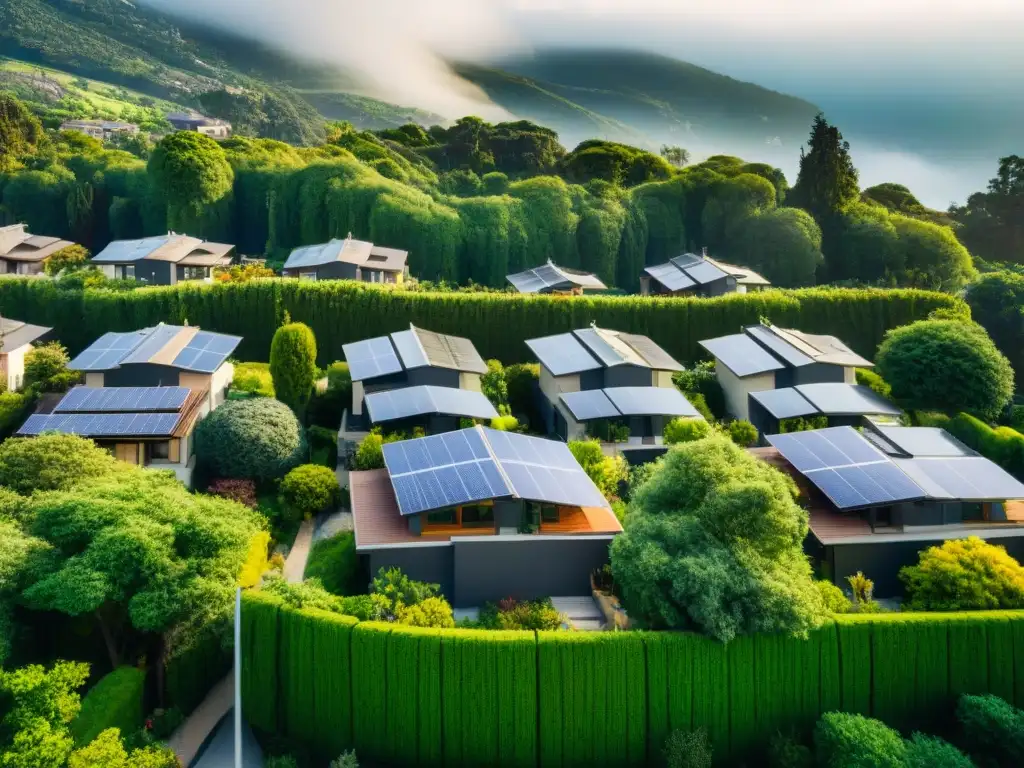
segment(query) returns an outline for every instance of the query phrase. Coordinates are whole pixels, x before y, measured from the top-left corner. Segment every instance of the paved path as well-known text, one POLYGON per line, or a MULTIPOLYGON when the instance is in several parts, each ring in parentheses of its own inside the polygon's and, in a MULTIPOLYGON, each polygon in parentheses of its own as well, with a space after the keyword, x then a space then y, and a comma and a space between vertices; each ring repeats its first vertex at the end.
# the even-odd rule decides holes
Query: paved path
POLYGON ((592 596, 582 596, 580 597, 552 597, 551 601, 554 608, 566 617, 570 626, 578 630, 591 631, 601 631, 604 627, 604 618, 596 602, 592 596))
POLYGON ((283 575, 288 582, 297 583, 302 581, 312 542, 314 526, 314 520, 304 520, 302 523, 286 560, 283 575))

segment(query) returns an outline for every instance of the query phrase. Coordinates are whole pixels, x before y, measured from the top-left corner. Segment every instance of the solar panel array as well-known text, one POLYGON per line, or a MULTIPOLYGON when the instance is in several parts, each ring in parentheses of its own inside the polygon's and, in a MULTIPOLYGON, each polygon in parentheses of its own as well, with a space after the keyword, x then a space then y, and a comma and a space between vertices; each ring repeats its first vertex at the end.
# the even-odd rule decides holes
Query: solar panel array
POLYGON ((144 340, 122 359, 120 363, 147 363, 181 332, 181 328, 177 326, 159 325, 149 331, 144 340))
POLYGON ((700 418, 700 414, 681 392, 673 387, 616 387, 603 390, 623 416, 657 415, 700 418))
POLYGON ((974 452, 955 439, 944 430, 938 428, 918 427, 890 427, 876 426, 877 431, 898 450, 912 457, 940 457, 973 456, 974 452))
POLYGON ((405 368, 408 369, 428 366, 430 364, 426 354, 415 332, 410 329, 392 334, 391 338, 405 368))
POLYGON ((365 398, 368 412, 372 422, 376 423, 430 414, 442 414, 470 418, 488 419, 497 418, 498 412, 483 393, 450 387, 418 386, 367 394, 365 398))
POLYGON ((702 261, 702 257, 691 253, 686 253, 679 256, 671 258, 670 262, 679 268, 682 269, 698 264, 702 261))
POLYGON ((385 336, 343 345, 343 351, 353 381, 360 381, 401 372, 403 369, 390 338, 385 336))
POLYGON ((901 415, 901 410, 866 386, 840 383, 817 383, 813 384, 797 385, 795 388, 822 413, 828 415, 901 415))
POLYGON ((177 413, 185 403, 190 393, 190 389, 183 387, 109 387, 98 388, 79 386, 70 390, 54 409, 54 413, 140 412, 172 411, 177 413))
POLYGON ((178 354, 173 361, 172 366, 198 372, 211 373, 217 370, 234 351, 242 340, 238 337, 218 334, 203 331, 199 331, 178 354))
POLYGON ((609 418, 617 418, 621 415, 619 411, 603 391, 599 389, 565 393, 561 394, 560 398, 578 422, 609 418))
POLYGON ((527 345, 544 366, 550 371, 553 376, 560 376, 600 369, 602 365, 573 334, 567 333, 525 341, 527 345))
POLYGON ((32 436, 52 431, 89 437, 157 437, 170 436, 181 417, 176 413, 92 414, 33 414, 18 431, 19 435, 32 436))
POLYGON ((803 353, 787 342, 775 335, 771 330, 764 326, 756 326, 746 329, 747 334, 766 347, 787 363, 795 367, 799 367, 813 363, 813 359, 803 353))
POLYGON ((143 333, 137 332, 122 333, 108 332, 74 358, 69 365, 72 370, 87 371, 104 371, 118 366, 131 350, 141 343, 146 337, 143 333))
POLYGON ((785 419, 819 414, 818 409, 813 405, 794 388, 783 388, 779 389, 752 392, 749 396, 767 410, 770 415, 777 419, 785 419))
POLYGON ((563 285, 569 283, 565 276, 550 264, 545 265, 506 277, 521 293, 536 293, 552 287, 563 285))
POLYGON ((734 335, 701 341, 701 345, 739 378, 783 369, 785 365, 747 336, 742 334, 734 335))
POLYGON ((702 261, 692 266, 688 266, 684 269, 690 278, 703 285, 708 284, 727 277, 727 273, 709 262, 702 261))
POLYGON ((623 354, 606 341, 593 327, 574 331, 574 335, 605 365, 609 367, 631 362, 625 358, 623 354))
POLYGON ((930 495, 939 496, 934 490, 935 485, 944 492, 943 498, 973 501, 1024 499, 1024 485, 1000 467, 989 460, 981 457, 897 459, 894 463, 912 477, 919 480, 923 487, 932 487, 930 495))
POLYGON ((676 291, 685 290, 694 286, 697 283, 678 267, 675 264, 667 263, 646 268, 645 272, 661 284, 670 291, 676 291))

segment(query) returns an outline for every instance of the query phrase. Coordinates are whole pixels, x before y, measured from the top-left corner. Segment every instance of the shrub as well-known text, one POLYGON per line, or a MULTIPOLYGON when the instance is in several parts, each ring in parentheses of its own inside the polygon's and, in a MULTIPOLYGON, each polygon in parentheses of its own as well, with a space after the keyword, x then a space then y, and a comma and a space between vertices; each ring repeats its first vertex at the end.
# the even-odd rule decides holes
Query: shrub
POLYGON ((857 384, 867 387, 882 397, 887 399, 891 399, 891 388, 887 382, 877 373, 869 369, 857 368, 855 372, 857 384))
POLYGON ((663 755, 667 768, 711 768, 713 755, 712 748, 707 732, 703 729, 692 731, 675 730, 671 733, 665 743, 663 750, 663 755))
POLYGON ((87 265, 91 253, 81 245, 73 244, 62 249, 53 254, 45 260, 43 267, 46 274, 52 277, 64 270, 71 272, 87 265))
POLYGON ((973 768, 974 763, 957 748, 940 738, 930 736, 920 733, 914 733, 911 739, 905 742, 905 768, 973 768))
POLYGON ((780 431, 782 434, 823 429, 828 427, 828 420, 827 416, 822 415, 807 418, 797 417, 780 420, 780 431))
POLYGON ((328 768, 359 768, 359 764, 355 751, 346 751, 330 763, 328 768))
POLYGON ((277 756, 270 756, 264 759, 264 768, 299 768, 296 758, 290 755, 281 755, 277 756))
POLYGON ((880 612, 880 607, 873 597, 874 582, 866 576, 859 570, 856 574, 846 577, 852 592, 851 612, 866 613, 880 612))
POLYGON ((305 435, 293 412, 281 402, 267 398, 227 401, 200 421, 195 430, 195 449, 197 461, 215 475, 228 478, 249 478, 262 482, 279 479, 294 467, 299 465, 307 454, 305 435))
POLYGON ((327 592, 337 595, 349 595, 356 591, 356 579, 358 571, 358 561, 355 549, 354 533, 350 531, 344 531, 327 538, 320 539, 313 544, 305 570, 304 578, 317 578, 327 592))
POLYGON ((310 423, 335 431, 339 428, 344 410, 351 405, 352 395, 352 384, 348 364, 344 362, 334 362, 327 369, 328 384, 325 391, 314 391, 307 408, 307 415, 310 423))
POLYGON ((851 612, 852 608, 851 602, 839 587, 828 581, 822 580, 814 582, 820 591, 825 610, 832 614, 841 614, 851 612))
POLYGON ((836 712, 830 712, 823 715, 815 728, 814 739, 819 765, 825 768, 900 768, 904 765, 905 747, 899 733, 879 721, 858 715, 836 712))
POLYGON ((452 609, 449 603, 442 597, 429 597, 414 605, 398 605, 396 609, 396 619, 399 623, 419 627, 444 628, 453 628, 455 624, 452 609))
POLYGON ((7 488, 0 486, 0 522, 6 519, 11 521, 22 522, 24 519, 28 502, 28 499, 7 488))
POLYGON ((235 364, 234 373, 231 386, 233 390, 271 398, 275 396, 273 380, 268 363, 247 362, 235 364))
POLYGON ((759 436, 756 427, 748 421, 742 420, 735 420, 728 423, 727 430, 730 439, 740 447, 751 447, 757 444, 759 436))
POLYGON ((481 376, 481 391, 496 408, 508 405, 508 391, 504 373, 504 367, 500 361, 492 359, 486 361, 487 372, 481 376))
POLYGON ((43 392, 64 392, 81 380, 81 373, 67 369, 70 359, 64 346, 57 342, 50 342, 32 348, 24 357, 24 388, 34 387, 43 392))
POLYGON ((101 477, 127 467, 90 440, 75 435, 45 434, 37 437, 9 439, 0 444, 0 484, 22 495, 29 495, 34 491, 66 490, 86 480, 101 477))
POLYGON ((921 553, 918 565, 901 568, 900 577, 906 587, 907 597, 904 607, 909 610, 944 611, 983 610, 1024 608, 1024 568, 1001 546, 991 544, 977 537, 947 541, 940 546, 931 547, 921 553))
POLYGON ((606 498, 613 498, 619 495, 619 485, 627 480, 629 470, 628 465, 623 456, 605 456, 599 442, 595 440, 569 442, 568 446, 571 452, 583 469, 606 498))
POLYGON ((281 326, 275 333, 271 344, 269 369, 273 380, 276 397, 291 408, 297 415, 304 413, 315 383, 317 350, 316 339, 311 329, 303 323, 292 323, 281 326))
MULTIPOLYGON (((371 583, 371 596, 375 610, 375 619, 385 621, 402 621, 402 617, 409 608, 417 606, 431 598, 438 598, 440 589, 438 584, 430 584, 411 580, 398 568, 382 569, 371 583)), ((432 603, 429 609, 431 616, 443 618, 444 611, 437 603, 432 603)), ((420 615, 416 614, 409 619, 420 620, 420 615)))
POLYGON ((690 393, 685 396, 690 403, 709 424, 713 424, 717 420, 712 411, 707 404, 703 395, 698 393, 690 393))
MULTIPOLYGON (((148 745, 128 752, 121 737, 121 731, 115 727, 104 731, 93 741, 80 749, 74 751, 68 758, 67 764, 68 768, 146 768, 179 768, 180 762, 174 752, 164 745, 148 745)), ((32 765, 56 765, 56 763, 34 763, 32 765)))
POLYGON ((361 471, 380 469, 385 467, 382 448, 385 441, 379 430, 374 430, 363 439, 356 450, 354 458, 354 469, 361 471))
POLYGON ((793 737, 778 732, 770 739, 768 753, 768 768, 812 768, 814 762, 811 750, 793 737))
POLYGON ((492 630, 560 630, 566 618, 553 607, 550 597, 531 601, 518 601, 510 597, 495 604, 487 604, 481 612, 480 623, 484 628, 492 630))
POLYGON ((701 440, 710 434, 711 428, 708 422, 702 419, 688 418, 676 418, 666 424, 664 430, 664 436, 665 442, 671 445, 701 440))
POLYGON ((977 696, 964 694, 957 703, 956 715, 965 747, 972 756, 989 760, 997 765, 1024 765, 1024 711, 1015 708, 999 697, 992 695, 977 696))
MULTIPOLYGON (((24 423, 28 416, 35 399, 28 394, 15 392, 7 392, 0 390, 0 439, 8 436, 24 423)), ((0 385, 5 386, 5 382, 0 382, 0 385)))
POLYGON ((518 420, 516 417, 509 415, 504 415, 491 420, 490 427, 498 431, 506 431, 510 432, 518 430, 519 424, 518 420))
POLYGON ((335 361, 328 366, 326 373, 328 384, 328 390, 337 392, 341 394, 345 400, 351 400, 352 381, 348 363, 341 361, 335 361))
POLYGON ((673 379, 675 384, 688 398, 692 395, 701 395, 713 416, 710 421, 726 417, 726 408, 724 392, 716 374, 714 361, 702 361, 691 368, 674 374, 673 379))
POLYGON ((339 494, 338 482, 334 471, 326 467, 312 464, 297 466, 288 473, 281 482, 280 490, 281 502, 299 518, 308 518, 332 508, 337 502, 339 494))
POLYGON ((515 416, 526 419, 528 423, 536 429, 542 423, 537 407, 536 385, 539 379, 539 364, 533 363, 529 364, 517 364, 506 366, 504 370, 504 375, 510 411, 515 416))
POLYGON ((258 584, 263 573, 269 569, 270 565, 268 555, 271 539, 270 533, 266 531, 260 531, 253 536, 246 559, 243 563, 238 575, 238 585, 245 589, 253 587, 258 584))
POLYGON ((253 509, 258 508, 258 502, 255 484, 252 480, 233 478, 220 478, 212 481, 207 488, 208 493, 232 500, 253 509))
POLYGON ((119 667, 103 677, 87 694, 83 700, 80 712, 71 724, 71 732, 77 745, 82 746, 90 743, 102 732, 110 728, 119 728, 123 733, 132 734, 143 726, 143 692, 145 681, 145 672, 135 667, 119 667))

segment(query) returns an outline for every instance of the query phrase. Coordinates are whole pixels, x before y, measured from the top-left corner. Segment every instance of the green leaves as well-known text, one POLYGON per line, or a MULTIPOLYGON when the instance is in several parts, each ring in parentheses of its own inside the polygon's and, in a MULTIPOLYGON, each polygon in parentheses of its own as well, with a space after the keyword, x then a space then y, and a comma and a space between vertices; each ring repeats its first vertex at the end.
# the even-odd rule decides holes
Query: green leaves
POLYGON ((317 345, 315 336, 308 326, 301 323, 292 323, 283 326, 275 332, 270 348, 270 370, 277 399, 289 406, 301 420, 313 389, 316 372, 317 345))

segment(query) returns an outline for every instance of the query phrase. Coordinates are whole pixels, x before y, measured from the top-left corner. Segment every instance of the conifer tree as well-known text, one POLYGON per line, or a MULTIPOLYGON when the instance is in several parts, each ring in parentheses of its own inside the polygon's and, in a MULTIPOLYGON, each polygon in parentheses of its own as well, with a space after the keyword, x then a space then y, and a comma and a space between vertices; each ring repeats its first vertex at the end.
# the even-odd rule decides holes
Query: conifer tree
POLYGON ((789 205, 807 210, 820 224, 831 215, 842 210, 859 197, 859 184, 858 173, 849 154, 849 143, 845 141, 838 128, 829 124, 823 115, 819 114, 815 118, 811 131, 808 149, 801 149, 800 169, 796 184, 787 201, 789 205))

